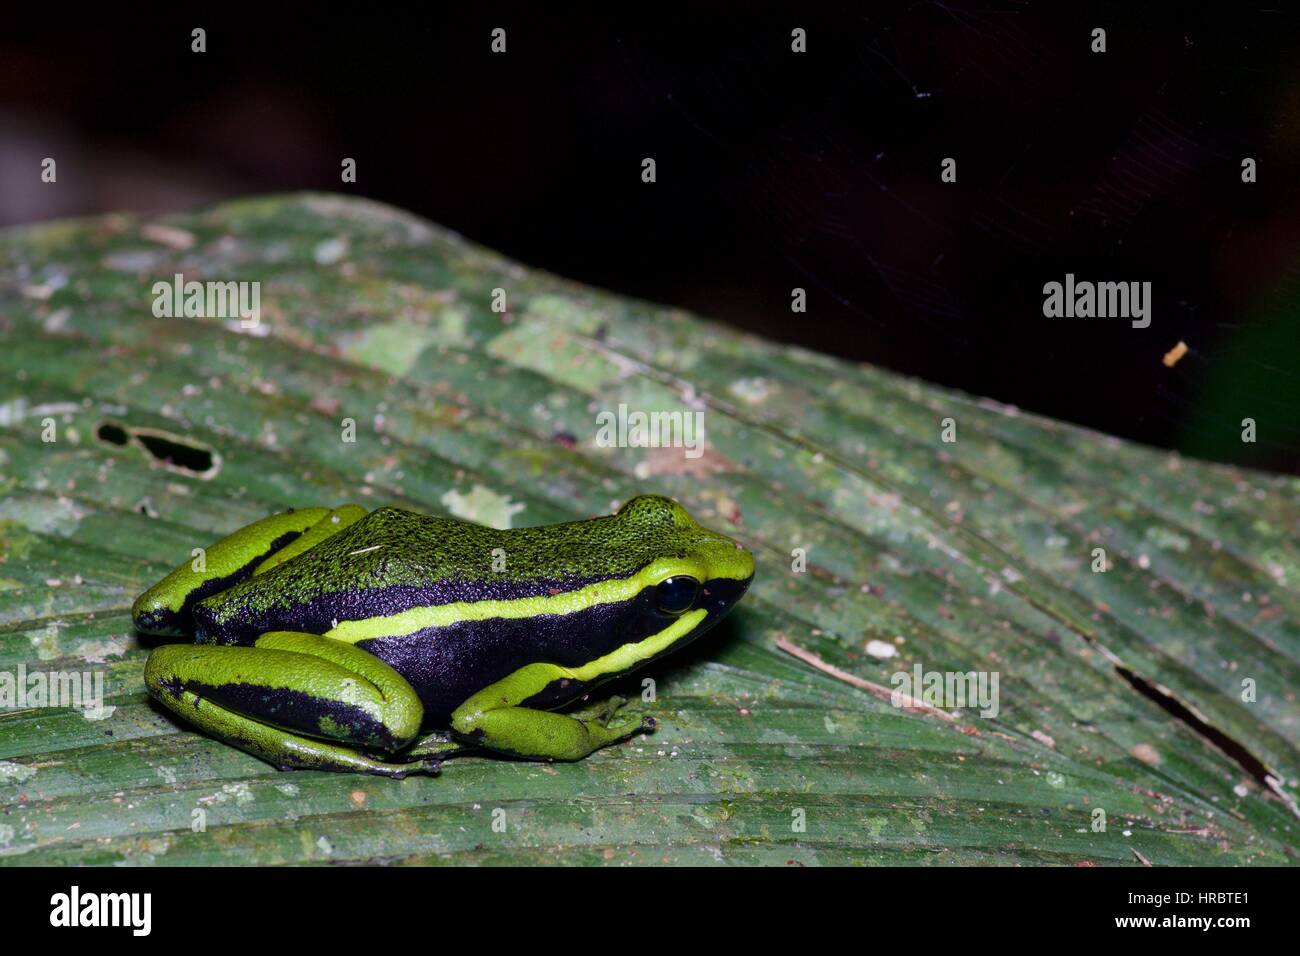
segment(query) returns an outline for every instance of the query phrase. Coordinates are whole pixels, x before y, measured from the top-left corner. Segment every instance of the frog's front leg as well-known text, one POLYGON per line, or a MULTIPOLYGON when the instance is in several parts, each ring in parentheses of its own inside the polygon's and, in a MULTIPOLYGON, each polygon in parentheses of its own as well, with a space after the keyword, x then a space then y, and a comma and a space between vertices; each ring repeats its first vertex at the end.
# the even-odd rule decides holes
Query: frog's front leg
POLYGON ((215 736, 283 768, 292 767, 361 772, 400 777, 412 772, 435 772, 439 761, 427 758, 393 764, 367 755, 362 750, 397 752, 416 738, 424 712, 415 690, 390 666, 358 648, 329 638, 294 632, 272 632, 263 635, 250 647, 209 645, 164 645, 153 650, 145 666, 145 682, 152 696, 184 719, 215 736))
POLYGON ((199 601, 256 574, 260 574, 300 554, 363 517, 367 513, 358 505, 346 505, 335 509, 319 507, 293 510, 272 515, 241 528, 205 549, 202 562, 186 561, 139 597, 132 607, 135 628, 144 633, 171 636, 191 635, 194 630, 193 607, 199 601))
POLYGON ((560 666, 547 663, 535 663, 526 666, 475 694, 452 713, 452 726, 456 733, 473 744, 516 757, 569 761, 581 759, 596 749, 621 740, 637 732, 654 730, 655 722, 652 717, 617 713, 625 699, 616 698, 595 718, 582 718, 520 706, 522 702, 538 694, 552 684, 562 680, 578 680, 575 674, 560 666))

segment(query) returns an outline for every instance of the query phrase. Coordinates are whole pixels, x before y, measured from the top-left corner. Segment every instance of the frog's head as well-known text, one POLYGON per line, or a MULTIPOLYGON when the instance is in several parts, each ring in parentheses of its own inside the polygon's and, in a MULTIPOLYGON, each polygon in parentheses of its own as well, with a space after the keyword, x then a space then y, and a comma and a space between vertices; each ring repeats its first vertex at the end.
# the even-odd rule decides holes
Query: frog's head
POLYGON ((619 530, 616 538, 635 540, 640 568, 635 575, 639 592, 637 604, 642 619, 637 629, 655 646, 654 657, 699 636, 721 620, 747 591, 754 574, 753 555, 735 540, 699 525, 681 505, 666 497, 646 495, 628 500, 613 518, 619 530))

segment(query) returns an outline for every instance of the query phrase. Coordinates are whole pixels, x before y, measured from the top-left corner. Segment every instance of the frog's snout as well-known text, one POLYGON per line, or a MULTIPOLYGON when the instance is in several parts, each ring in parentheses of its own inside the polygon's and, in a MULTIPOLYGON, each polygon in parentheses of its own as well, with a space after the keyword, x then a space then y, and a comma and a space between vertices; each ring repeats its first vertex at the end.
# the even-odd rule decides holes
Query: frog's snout
POLYGON ((754 575, 754 562, 752 553, 736 541, 716 532, 706 531, 695 540, 696 547, 707 565, 709 579, 727 579, 739 585, 737 599, 746 591, 754 575))

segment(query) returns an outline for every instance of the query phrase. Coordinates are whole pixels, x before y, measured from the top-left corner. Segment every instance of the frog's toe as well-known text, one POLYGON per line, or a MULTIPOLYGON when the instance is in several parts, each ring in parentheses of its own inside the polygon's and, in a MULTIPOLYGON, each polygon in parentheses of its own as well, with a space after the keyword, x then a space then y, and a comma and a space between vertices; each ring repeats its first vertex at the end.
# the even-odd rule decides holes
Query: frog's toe
POLYGON ((604 722, 603 726, 612 739, 617 739, 652 730, 655 726, 655 719, 638 713, 629 713, 620 715, 615 718, 604 722))
POLYGON ((409 775, 439 775, 442 759, 427 758, 400 764, 389 764, 376 762, 364 771, 370 774, 399 780, 404 779, 409 775))
POLYGON ((595 720, 605 727, 610 726, 612 721, 621 709, 627 705, 629 698, 620 695, 609 698, 600 712, 596 715, 595 720))

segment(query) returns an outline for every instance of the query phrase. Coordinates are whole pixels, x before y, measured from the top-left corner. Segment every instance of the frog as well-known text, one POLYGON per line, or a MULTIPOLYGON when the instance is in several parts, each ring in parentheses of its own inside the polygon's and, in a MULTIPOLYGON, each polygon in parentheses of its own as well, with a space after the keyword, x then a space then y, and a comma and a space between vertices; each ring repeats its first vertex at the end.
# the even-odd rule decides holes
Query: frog
POLYGON ((594 689, 674 652, 713 628, 744 596, 754 577, 754 555, 736 540, 699 524, 679 502, 661 495, 637 495, 609 515, 543 526, 497 529, 459 519, 388 507, 368 511, 359 505, 293 508, 256 520, 201 550, 139 596, 132 606, 133 625, 141 634, 189 640, 154 645, 144 666, 144 682, 151 698, 189 724, 282 769, 316 769, 398 777, 438 773, 444 760, 469 752, 538 761, 574 761, 657 726, 619 695, 584 708, 594 689))

